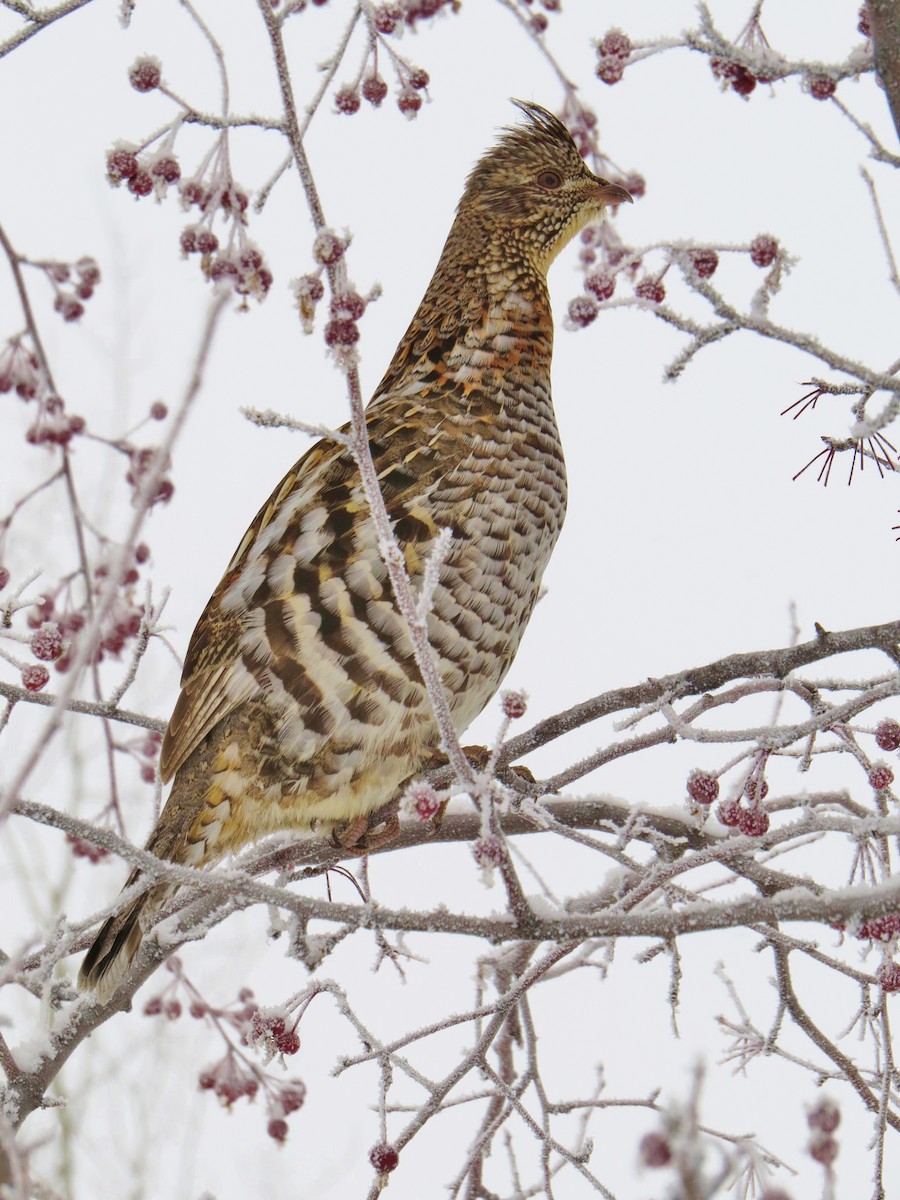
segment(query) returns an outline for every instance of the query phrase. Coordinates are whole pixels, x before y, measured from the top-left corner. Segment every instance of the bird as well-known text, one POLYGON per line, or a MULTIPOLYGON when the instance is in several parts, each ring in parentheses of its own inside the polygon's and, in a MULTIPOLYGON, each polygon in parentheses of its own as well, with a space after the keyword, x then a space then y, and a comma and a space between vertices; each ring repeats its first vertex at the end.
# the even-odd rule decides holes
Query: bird
MULTIPOLYGON (((366 411, 367 436, 388 516, 414 590, 420 585, 435 540, 448 528, 451 540, 440 570, 426 627, 455 726, 461 732, 488 704, 508 671, 539 595, 543 575, 562 528, 567 502, 567 474, 549 386, 554 328, 546 274, 559 253, 583 227, 632 197, 623 187, 591 172, 563 122, 538 104, 513 100, 522 115, 472 167, 432 280, 366 411)), ((314 444, 283 478, 244 535, 189 640, 180 692, 161 747, 160 774, 173 788, 145 848, 160 859, 202 868, 276 830, 331 835, 385 806, 439 751, 439 732, 390 583, 353 455, 345 441, 325 439, 314 444)), ((78 983, 103 1002, 114 996, 145 935, 178 885, 162 881, 150 885, 104 923, 83 961, 78 983)), ((125 886, 131 889, 142 873, 135 868, 125 886)))

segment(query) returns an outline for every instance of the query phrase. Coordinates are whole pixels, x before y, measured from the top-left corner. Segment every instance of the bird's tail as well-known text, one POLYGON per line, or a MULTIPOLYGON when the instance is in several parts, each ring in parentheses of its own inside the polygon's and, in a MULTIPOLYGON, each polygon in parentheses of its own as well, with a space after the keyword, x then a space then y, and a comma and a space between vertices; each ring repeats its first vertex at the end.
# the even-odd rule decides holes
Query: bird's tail
MULTIPOLYGON (((136 897, 122 912, 111 917, 104 923, 88 951, 80 970, 78 984, 82 990, 93 991, 100 1003, 104 1003, 113 996, 139 949, 145 932, 171 888, 156 886, 136 897)), ((124 886, 129 887, 137 881, 139 873, 134 871, 124 886)))

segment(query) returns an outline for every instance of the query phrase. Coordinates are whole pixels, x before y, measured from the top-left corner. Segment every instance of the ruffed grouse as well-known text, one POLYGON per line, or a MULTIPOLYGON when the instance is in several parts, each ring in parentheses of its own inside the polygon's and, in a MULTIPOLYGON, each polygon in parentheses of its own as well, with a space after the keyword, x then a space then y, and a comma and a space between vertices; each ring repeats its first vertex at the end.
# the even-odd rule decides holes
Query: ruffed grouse
MULTIPOLYGON (((553 325, 545 275, 559 251, 606 206, 631 200, 626 190, 590 173, 563 123, 538 105, 518 103, 526 122, 505 132, 472 170, 434 276, 366 413, 369 440, 387 510, 415 588, 436 536, 448 526, 453 537, 427 625, 457 729, 466 727, 493 696, 511 664, 538 596, 542 576, 562 526, 566 504, 565 465, 549 390, 553 325)), ((250 527, 192 634, 178 700, 162 747, 161 774, 174 788, 146 847, 159 857, 199 867, 275 830, 329 831, 383 806, 437 749, 438 733, 379 550, 354 459, 346 445, 325 440, 313 446, 279 484, 250 527)), ((103 998, 111 996, 173 885, 157 883, 104 924, 84 961, 79 982, 103 998)))

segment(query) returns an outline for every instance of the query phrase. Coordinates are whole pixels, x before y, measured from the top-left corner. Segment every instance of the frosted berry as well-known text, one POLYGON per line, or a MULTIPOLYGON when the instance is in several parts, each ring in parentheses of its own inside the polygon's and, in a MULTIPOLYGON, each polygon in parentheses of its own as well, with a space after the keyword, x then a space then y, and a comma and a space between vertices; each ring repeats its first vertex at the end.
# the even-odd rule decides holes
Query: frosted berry
POLYGON ((324 265, 333 265, 343 256, 345 248, 344 242, 330 230, 321 230, 317 235, 313 247, 313 255, 316 261, 324 265))
POLYGON ((759 785, 757 780, 752 777, 746 781, 744 787, 744 794, 751 803, 757 802, 757 794, 760 801, 764 800, 768 794, 769 790, 769 784, 764 778, 759 785))
POLYGON ((735 64, 734 69, 731 75, 731 87, 738 94, 746 97, 750 95, 755 89, 757 82, 756 77, 741 65, 735 64))
POLYGON ((92 257, 86 256, 81 258, 76 262, 75 267, 83 283, 91 286, 95 286, 100 282, 101 276, 100 269, 96 261, 92 257))
POLYGON ((10 577, 8 569, 0 565, 0 590, 3 590, 8 584, 10 577))
POLYGON ((433 787, 427 781, 414 781, 405 792, 402 803, 402 809, 414 814, 422 821, 429 820, 435 816, 441 807, 441 799, 433 787))
POLYGON ((392 1146, 386 1143, 379 1143, 370 1150, 369 1160, 375 1170, 380 1174, 386 1174, 395 1170, 399 1161, 398 1151, 392 1146))
POLYGON ((156 401, 151 406, 150 413, 151 419, 159 421, 164 420, 168 414, 168 408, 162 401, 156 401))
POLYGON ((475 841, 472 846, 472 854, 480 867, 491 867, 498 866, 504 861, 505 853, 502 842, 496 836, 489 836, 475 841))
POLYGON ((306 1091, 305 1085, 300 1081, 294 1080, 281 1089, 279 1098, 282 1109, 287 1115, 299 1109, 304 1103, 306 1091))
POLYGON ((881 964, 876 973, 876 978, 883 991, 892 993, 900 990, 900 965, 892 960, 881 964))
POLYGON ((417 67, 413 67, 409 72, 407 78, 409 86, 417 90, 422 90, 428 87, 430 80, 428 72, 421 68, 417 67))
POLYGON ((336 319, 328 322, 325 328, 325 341, 328 346, 351 346, 359 340, 359 331, 357 325, 352 320, 336 319))
POLYGON ((695 271, 700 278, 708 278, 713 275, 718 265, 719 259, 716 251, 709 249, 690 250, 689 257, 690 261, 695 271))
POLYGON ((160 1015, 163 1010, 163 1002, 161 996, 154 996, 147 1001, 144 1007, 144 1015, 151 1016, 160 1015))
POLYGON ((857 31, 867 38, 871 39, 871 29, 869 12, 866 3, 859 8, 857 31))
POLYGON ((194 227, 188 226, 182 232, 180 236, 180 247, 184 255, 196 252, 198 249, 198 243, 197 232, 194 227))
POLYGON ((808 81, 809 91, 812 97, 818 100, 826 100, 832 97, 836 89, 836 84, 834 80, 826 76, 811 76, 808 81))
POLYGON ((900 748, 900 724, 891 719, 885 719, 876 728, 875 733, 876 743, 882 751, 893 751, 900 748))
POLYGON ((888 942, 900 932, 900 913, 893 913, 874 917, 862 923, 857 931, 856 936, 861 939, 867 939, 884 942, 888 942))
POLYGON ((548 18, 543 14, 539 13, 531 17, 529 23, 533 32, 539 35, 544 33, 548 26, 548 18))
POLYGON ((593 298, 589 296, 581 295, 570 301, 568 312, 572 323, 580 327, 585 327, 592 323, 596 317, 598 310, 597 305, 593 298))
POLYGON ((741 808, 739 814, 737 825, 741 833, 753 837, 762 837, 767 833, 770 825, 769 815, 761 808, 747 809, 741 808))
POLYGON ((623 77, 625 64, 621 58, 610 55, 606 55, 599 58, 595 71, 599 79, 610 86, 620 81, 623 77))
POLYGON ((640 1157, 643 1164, 651 1168, 659 1168, 667 1165, 670 1161, 672 1156, 671 1149, 667 1140, 662 1134, 653 1132, 643 1136, 640 1143, 640 1157))
POLYGON ((80 319, 84 312, 84 305, 74 296, 69 294, 59 293, 54 302, 54 307, 62 316, 66 322, 73 322, 80 319))
POLYGON ((774 238, 768 235, 760 235, 753 240, 750 247, 751 260, 757 267, 764 268, 770 266, 775 259, 778 249, 778 243, 774 238))
POLYGON ((614 292, 616 283, 615 277, 598 271, 588 276, 585 281, 585 287, 601 302, 610 299, 614 292))
POLYGON ((130 179, 139 171, 137 156, 133 152, 123 149, 115 149, 107 153, 107 173, 111 182, 117 184, 130 179))
POLYGON ((135 548, 135 561, 139 564, 145 563, 150 558, 150 549, 146 544, 140 543, 135 548))
POLYGON ((341 317, 357 321, 364 313, 366 306, 365 300, 356 292, 346 292, 333 297, 330 306, 331 317, 341 317))
POLYGON ((821 1098, 807 1114, 808 1125, 812 1129, 816 1129, 826 1134, 831 1134, 838 1128, 841 1119, 840 1110, 834 1101, 828 1098, 821 1098))
POLYGON ((724 801, 717 806, 715 813, 716 819, 723 825, 729 827, 734 827, 738 826, 740 820, 740 816, 743 810, 741 805, 735 800, 724 801))
POLYGON ((30 664, 23 668, 21 676, 23 685, 25 689, 33 692, 39 691, 45 687, 49 680, 50 676, 46 668, 40 665, 30 664))
POLYGON ((361 102, 359 92, 354 88, 346 86, 339 89, 335 94, 335 104, 338 112, 348 115, 354 114, 359 110, 361 102))
POLYGON ((634 172, 627 175, 622 184, 635 200, 636 199, 643 197, 646 191, 646 181, 644 177, 638 173, 634 172))
POLYGON ((269 1120, 267 1127, 267 1132, 270 1137, 278 1143, 282 1144, 286 1141, 288 1134, 288 1126, 286 1121, 281 1118, 274 1118, 269 1120))
POLYGON ((399 110, 407 116, 411 118, 421 109, 422 103, 421 97, 412 89, 404 87, 399 93, 397 99, 397 103, 399 110))
POLYGON ((43 624, 31 638, 31 649, 36 658, 45 661, 53 661, 59 657, 62 652, 63 639, 58 625, 54 622, 48 622, 43 624))
POLYGON ((665 289, 662 283, 657 280, 650 278, 645 278, 638 283, 635 288, 635 293, 639 298, 650 301, 654 303, 661 303, 665 298, 665 289))
POLYGON ((362 84, 361 93, 363 98, 375 107, 379 107, 387 95, 388 89, 387 83, 383 79, 376 75, 366 76, 362 84))
POLYGON ((627 35, 618 29, 611 29, 604 36, 598 46, 598 53, 604 56, 611 56, 626 59, 631 54, 632 44, 627 35))
POLYGON ((142 197, 150 194, 153 189, 153 181, 151 175, 145 170, 139 169, 136 173, 129 178, 127 186, 129 190, 137 197, 142 197))
POLYGON ((172 157, 163 157, 155 162, 151 170, 151 174, 155 177, 162 179, 166 184, 171 184, 179 181, 181 176, 181 169, 176 159, 172 157))
POLYGON ((203 230, 197 234, 196 244, 199 251, 203 254, 210 254, 215 252, 218 248, 219 244, 217 236, 210 231, 203 230))
POLYGON ((690 797, 696 802, 703 805, 711 805, 718 797, 720 788, 718 780, 712 775, 696 768, 690 774, 687 781, 687 790, 690 797))
POLYGON ((319 277, 310 275, 306 275, 297 280, 295 287, 298 295, 302 295, 307 297, 314 302, 321 300, 324 295, 324 285, 319 277))
POLYGON ((373 15, 373 19, 376 30, 383 34, 389 34, 394 31, 398 17, 388 6, 382 6, 374 11, 373 15))
POLYGON ((890 787, 894 780, 894 775, 892 769, 885 764, 877 764, 869 771, 868 780, 870 785, 874 790, 879 791, 890 787))
POLYGON ((172 999, 165 1004, 164 1010, 166 1017, 170 1020, 178 1020, 182 1014, 182 1004, 176 999, 172 999))
POLYGON ((507 691, 501 695, 501 704, 505 716, 510 719, 519 719, 524 716, 527 709, 527 700, 525 695, 521 692, 507 691))
POLYGON ((129 81, 132 87, 139 92, 147 92, 158 87, 161 80, 161 68, 159 63, 156 59, 148 57, 141 57, 136 60, 129 70, 129 81))
POLYGON ((838 1144, 832 1136, 822 1134, 814 1137, 811 1141, 809 1147, 809 1153, 813 1159, 824 1166, 831 1166, 837 1157, 838 1151, 838 1144))
POLYGON ((79 282, 76 287, 76 294, 79 299, 83 301, 89 300, 93 295, 93 286, 83 282, 79 282))

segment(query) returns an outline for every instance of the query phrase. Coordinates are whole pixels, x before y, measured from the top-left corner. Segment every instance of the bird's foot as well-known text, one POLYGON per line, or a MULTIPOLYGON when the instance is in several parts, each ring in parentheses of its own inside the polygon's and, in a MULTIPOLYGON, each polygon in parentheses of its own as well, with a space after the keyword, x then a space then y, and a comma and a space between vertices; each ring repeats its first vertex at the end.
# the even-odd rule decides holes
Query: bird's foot
POLYGON ((332 837, 336 846, 347 851, 367 852, 378 849, 394 840, 400 832, 397 800, 393 800, 373 812, 361 814, 345 825, 333 830, 332 837))

